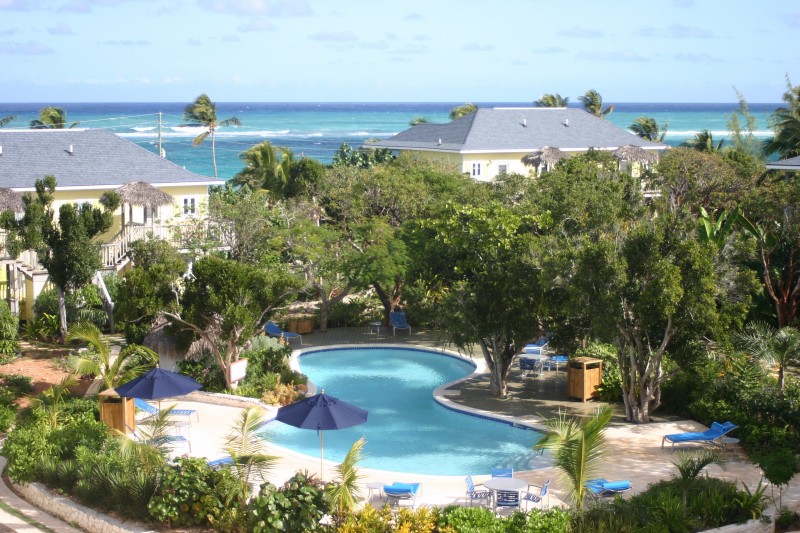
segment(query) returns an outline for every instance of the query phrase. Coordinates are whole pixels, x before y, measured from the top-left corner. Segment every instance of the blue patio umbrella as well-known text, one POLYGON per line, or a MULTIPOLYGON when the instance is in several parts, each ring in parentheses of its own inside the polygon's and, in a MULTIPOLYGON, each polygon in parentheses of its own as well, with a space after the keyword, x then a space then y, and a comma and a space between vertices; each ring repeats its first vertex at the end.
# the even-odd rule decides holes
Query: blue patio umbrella
POLYGON ((146 399, 159 399, 187 394, 203 387, 197 381, 187 376, 156 367, 144 374, 122 385, 116 387, 115 391, 123 397, 146 399))
POLYGON ((331 430, 342 429, 367 422, 368 412, 365 410, 326 394, 323 389, 320 394, 305 399, 280 408, 275 419, 288 425, 299 428, 317 430, 320 438, 320 476, 322 476, 323 468, 324 440, 324 430, 331 430))

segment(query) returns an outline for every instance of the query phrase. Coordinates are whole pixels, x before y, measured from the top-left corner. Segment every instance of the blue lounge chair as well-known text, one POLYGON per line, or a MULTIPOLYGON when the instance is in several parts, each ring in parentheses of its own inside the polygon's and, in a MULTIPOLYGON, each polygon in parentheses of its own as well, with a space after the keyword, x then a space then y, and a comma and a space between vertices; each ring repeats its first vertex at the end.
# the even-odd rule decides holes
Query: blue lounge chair
POLYGON ((544 347, 546 347, 549 342, 549 338, 546 336, 542 336, 537 340, 524 346, 522 353, 531 354, 541 354, 544 347))
POLYGON ((216 470, 220 469, 224 466, 233 465, 233 460, 231 456, 227 456, 211 461, 207 462, 208 466, 216 470))
POLYGON ((609 481, 605 479, 600 478, 596 479, 588 480, 585 485, 591 496, 598 497, 612 497, 631 489, 630 481, 626 480, 614 481, 609 481))
POLYGON ((526 505, 526 511, 528 510, 528 506, 532 503, 537 504, 544 504, 544 498, 547 497, 547 503, 546 507, 549 507, 549 486, 552 479, 548 479, 540 488, 539 493, 530 492, 531 487, 535 487, 535 485, 529 484, 528 489, 530 491, 523 494, 522 499, 526 505))
POLYGON ((419 491, 420 483, 401 483, 395 482, 390 485, 384 485, 383 491, 387 498, 387 504, 400 506, 400 501, 410 501, 412 509, 415 504, 415 499, 419 491))
MULTIPOLYGON (((134 398, 135 408, 145 412, 150 416, 155 416, 159 414, 159 409, 151 405, 143 399, 134 398)), ((191 415, 195 415, 197 421, 199 422, 199 414, 197 410, 183 409, 172 409, 169 415, 180 416, 185 416, 191 422, 191 415)))
POLYGON ((476 490, 476 487, 471 476, 467 475, 465 479, 467 486, 466 498, 471 507, 473 501, 485 501, 487 506, 491 500, 492 491, 486 490, 476 490))
POLYGON ((191 442, 185 437, 180 435, 174 436, 163 436, 156 439, 147 439, 138 433, 136 431, 126 424, 126 428, 133 438, 137 442, 153 446, 167 446, 171 447, 177 444, 185 444, 188 448, 190 454, 191 452, 191 442))
POLYGON ((569 358, 565 355, 555 355, 551 356, 549 360, 545 361, 545 364, 550 370, 555 369, 558 373, 560 364, 567 365, 569 358))
POLYGON ((393 329, 393 335, 395 335, 397 329, 404 330, 408 330, 409 334, 411 333, 411 329, 410 325, 406 321, 406 317, 404 312, 398 312, 390 312, 390 319, 391 325, 393 329))
POLYGON ((726 447, 723 437, 738 426, 730 422, 726 422, 721 424, 717 422, 713 422, 708 430, 701 432, 691 432, 676 434, 665 435, 662 440, 662 449, 664 446, 665 442, 670 442, 674 448, 675 443, 698 442, 708 442, 720 445, 724 450, 726 447))
POLYGON ((491 468, 491 477, 498 477, 509 478, 513 477, 513 468, 491 468))
POLYGON ((294 339, 299 339, 301 346, 302 344, 302 335, 297 333, 287 332, 281 329, 279 325, 272 321, 268 321, 266 325, 264 326, 264 330, 268 336, 278 338, 283 338, 287 341, 290 341, 294 339))

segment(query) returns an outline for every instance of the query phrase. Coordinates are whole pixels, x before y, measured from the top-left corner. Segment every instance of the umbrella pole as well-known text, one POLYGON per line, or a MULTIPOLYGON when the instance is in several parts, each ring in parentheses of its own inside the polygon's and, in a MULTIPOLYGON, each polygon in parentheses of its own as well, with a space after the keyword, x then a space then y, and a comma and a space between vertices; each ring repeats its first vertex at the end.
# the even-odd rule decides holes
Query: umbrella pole
POLYGON ((323 467, 324 445, 324 431, 320 429, 320 481, 324 480, 323 479, 323 467))

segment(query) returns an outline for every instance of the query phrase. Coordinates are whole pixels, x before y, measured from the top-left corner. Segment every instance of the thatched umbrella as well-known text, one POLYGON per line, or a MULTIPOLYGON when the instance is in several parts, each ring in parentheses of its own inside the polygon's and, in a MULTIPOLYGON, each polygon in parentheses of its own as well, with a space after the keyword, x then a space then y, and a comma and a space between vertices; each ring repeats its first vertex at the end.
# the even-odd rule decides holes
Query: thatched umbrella
POLYGON ((625 145, 613 151, 612 155, 621 161, 626 161, 646 164, 655 162, 657 159, 657 155, 638 146, 632 145, 625 145))
POLYGON ((115 191, 120 195, 122 218, 122 223, 123 241, 125 236, 125 204, 133 206, 143 206, 145 209, 158 207, 164 205, 168 205, 173 203, 173 197, 167 193, 160 190, 145 182, 140 181, 138 182, 130 182, 122 186, 115 191))
POLYGON ((555 147, 546 146, 523 156, 522 161, 524 165, 538 167, 543 164, 548 168, 562 160, 569 157, 569 154, 555 147))
POLYGON ((0 212, 9 211, 20 213, 24 210, 24 204, 21 194, 9 188, 0 188, 0 212))

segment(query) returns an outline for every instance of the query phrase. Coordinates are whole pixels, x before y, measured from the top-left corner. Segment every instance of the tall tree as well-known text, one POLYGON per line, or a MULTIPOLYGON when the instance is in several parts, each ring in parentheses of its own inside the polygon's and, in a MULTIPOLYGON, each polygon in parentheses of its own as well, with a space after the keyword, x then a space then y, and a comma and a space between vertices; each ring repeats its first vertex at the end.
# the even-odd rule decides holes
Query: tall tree
POLYGON ((216 106, 206 94, 202 94, 196 98, 194 102, 186 106, 184 110, 184 119, 200 125, 207 129, 195 138, 192 144, 196 146, 200 145, 209 136, 211 137, 212 151, 212 159, 214 171, 214 178, 218 177, 215 150, 215 133, 218 128, 229 126, 237 126, 241 125, 241 121, 234 116, 223 120, 218 119, 216 111, 216 106))
POLYGON ((240 159, 245 163, 245 167, 233 177, 233 182, 238 186, 247 186, 252 190, 265 189, 270 190, 275 184, 280 168, 276 150, 269 141, 265 141, 250 148, 239 155, 240 159))
POLYGON ((800 86, 793 86, 787 74, 786 81, 787 89, 782 98, 787 106, 776 109, 772 116, 771 124, 776 135, 765 143, 765 152, 769 155, 776 154, 781 158, 785 158, 800 155, 800 86))
POLYGON ((207 255, 194 264, 192 277, 186 284, 182 298, 180 312, 165 312, 164 316, 181 329, 190 333, 192 338, 201 337, 214 356, 226 379, 227 385, 232 386, 228 369, 236 361, 252 337, 260 332, 273 311, 278 307, 286 305, 300 286, 299 280, 291 276, 277 263, 268 268, 207 255))
POLYGON ((635 119, 633 123, 629 127, 632 132, 641 138, 653 142, 663 142, 668 129, 668 122, 664 122, 660 127, 654 118, 646 116, 642 116, 635 119))
MULTIPOLYGON (((41 109, 39 118, 31 121, 29 126, 33 129, 63 129, 67 128, 67 115, 66 111, 62 108, 53 106, 48 106, 41 109)), ((73 122, 68 127, 68 128, 72 128, 78 125, 80 122, 73 122)))
POLYGON ((567 97, 563 97, 557 93, 548 93, 543 95, 540 99, 535 101, 534 105, 538 107, 567 107, 569 98, 567 97))
POLYGON ((449 116, 451 120, 455 120, 474 113, 477 111, 478 107, 471 103, 466 103, 466 104, 453 108, 450 112, 449 116))
POLYGON ((614 105, 609 105, 603 108, 603 100, 601 95, 594 89, 589 89, 584 95, 579 97, 579 99, 586 111, 598 117, 604 117, 614 111, 615 107, 614 105))
POLYGON ((416 243, 426 248, 421 258, 427 266, 421 277, 432 287, 439 286, 443 297, 439 308, 449 337, 455 345, 464 348, 477 344, 480 348, 490 374, 491 394, 503 398, 507 396, 507 380, 512 362, 525 343, 543 333, 538 311, 542 303, 536 270, 531 259, 531 250, 540 219, 532 215, 516 212, 496 202, 485 205, 452 207, 437 217, 421 222, 416 243))
POLYGON ((58 293, 61 334, 62 341, 67 333, 66 294, 89 283, 101 265, 99 246, 91 240, 111 227, 113 213, 119 206, 119 196, 113 192, 105 193, 100 200, 101 207, 96 207, 89 203, 80 204, 66 203, 60 206, 57 220, 52 207, 57 183, 55 177, 47 176, 43 179, 37 179, 35 183, 36 195, 27 194, 23 197, 25 208, 23 217, 18 220, 4 212, 0 223, 8 232, 9 240, 8 249, 15 256, 27 248, 35 250, 42 265, 47 269, 50 281, 56 286, 58 293))

